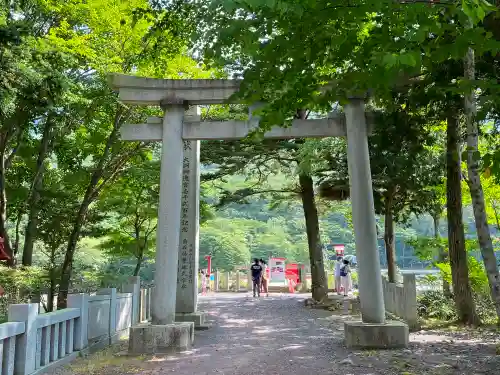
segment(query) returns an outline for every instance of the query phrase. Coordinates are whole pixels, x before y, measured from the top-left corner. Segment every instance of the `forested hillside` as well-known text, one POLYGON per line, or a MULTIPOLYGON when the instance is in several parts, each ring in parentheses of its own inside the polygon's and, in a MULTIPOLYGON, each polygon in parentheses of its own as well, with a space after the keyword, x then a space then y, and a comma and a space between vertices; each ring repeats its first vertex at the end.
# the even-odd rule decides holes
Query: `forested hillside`
MULTIPOLYGON (((309 263, 303 211, 299 199, 277 202, 272 199, 263 199, 259 197, 246 197, 246 203, 231 203, 218 209, 213 212, 214 217, 202 226, 200 232, 200 266, 205 265, 204 256, 212 253, 214 266, 223 269, 231 268, 248 262, 251 257, 266 257, 270 254, 285 257, 291 261, 309 263)), ((352 226, 350 222, 350 201, 331 204, 320 200, 319 205, 321 209, 320 226, 323 244, 345 244, 346 253, 356 254, 352 226)), ((398 266, 402 268, 422 268, 430 264, 418 258, 407 241, 419 237, 432 237, 434 233, 433 220, 429 215, 421 215, 417 217, 412 216, 407 224, 396 224, 396 254, 398 266)), ((218 187, 209 190, 213 195, 205 197, 207 201, 213 203, 217 201, 216 192, 218 188, 237 189, 249 185, 243 176, 233 176, 223 183, 215 182, 213 186, 218 187)), ((473 238, 475 234, 474 220, 471 207, 464 207, 464 223, 467 229, 467 236, 473 238)), ((383 240, 383 218, 378 217, 380 259, 382 267, 386 266, 385 246, 383 240)), ((274 176, 273 181, 274 189, 278 190, 280 185, 285 185, 285 176, 274 176)), ((439 227, 440 235, 446 238, 447 222, 442 220, 439 227)), ((495 233, 494 227, 491 233, 495 233)))

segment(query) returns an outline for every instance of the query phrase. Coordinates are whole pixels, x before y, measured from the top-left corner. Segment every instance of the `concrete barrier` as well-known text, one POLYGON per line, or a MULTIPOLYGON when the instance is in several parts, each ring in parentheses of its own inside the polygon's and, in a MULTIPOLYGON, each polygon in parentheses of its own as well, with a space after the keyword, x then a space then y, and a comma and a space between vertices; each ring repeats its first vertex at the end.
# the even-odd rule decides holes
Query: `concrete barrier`
POLYGON ((391 313, 404 320, 408 325, 411 331, 419 328, 417 305, 417 300, 416 279, 414 274, 403 274, 403 284, 391 283, 382 275, 382 280, 383 292, 386 311, 391 313))

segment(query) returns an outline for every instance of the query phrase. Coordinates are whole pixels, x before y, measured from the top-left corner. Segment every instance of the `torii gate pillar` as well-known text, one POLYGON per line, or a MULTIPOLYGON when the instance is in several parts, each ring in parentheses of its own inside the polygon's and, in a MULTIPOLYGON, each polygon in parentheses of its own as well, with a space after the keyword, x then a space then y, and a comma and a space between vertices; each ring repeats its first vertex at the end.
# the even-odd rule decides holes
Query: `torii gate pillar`
POLYGON ((194 340, 194 322, 175 322, 178 265, 181 224, 181 202, 183 163, 183 145, 182 132, 185 108, 182 102, 171 101, 160 103, 165 112, 163 117, 160 186, 160 195, 159 199, 155 267, 155 280, 156 286, 153 291, 152 316, 152 324, 141 324, 131 327, 129 339, 129 354, 150 354, 175 351, 189 350, 194 340))
POLYGON ((358 261, 358 275, 362 322, 350 321, 344 323, 345 342, 348 347, 373 348, 390 348, 407 347, 409 343, 409 327, 404 323, 396 321, 386 323, 385 316, 385 309, 378 248, 372 183, 368 143, 368 129, 365 118, 364 109, 364 100, 355 98, 344 106, 346 117, 347 146, 349 178, 353 223, 355 235, 356 253, 358 261))
POLYGON ((346 118, 348 165, 353 224, 355 235, 356 253, 358 261, 358 278, 361 308, 363 312, 363 321, 367 323, 385 323, 385 310, 382 284, 374 281, 381 278, 381 273, 377 240, 375 213, 368 144, 367 127, 364 114, 364 99, 352 99, 344 107, 346 118))
MULTIPOLYGON (((183 140, 182 185, 181 203, 179 257, 178 261, 176 307, 175 321, 182 322, 193 322, 196 329, 205 329, 205 314, 197 310, 198 288, 199 248, 199 228, 200 180, 200 140, 183 140)), ((200 121, 200 107, 192 106, 185 114, 185 119, 200 121)))

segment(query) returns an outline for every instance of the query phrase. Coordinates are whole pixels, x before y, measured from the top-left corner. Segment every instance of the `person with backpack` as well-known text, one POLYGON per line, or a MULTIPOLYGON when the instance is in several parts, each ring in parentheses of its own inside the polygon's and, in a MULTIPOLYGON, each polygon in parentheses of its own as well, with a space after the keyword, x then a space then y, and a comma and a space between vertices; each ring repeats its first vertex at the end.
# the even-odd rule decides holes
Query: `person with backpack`
POLYGON ((341 271, 340 273, 341 268, 343 265, 343 259, 340 255, 339 257, 338 255, 337 260, 335 263, 334 273, 335 281, 335 289, 338 295, 342 294, 341 293, 341 271))
POLYGON ((351 273, 350 264, 348 260, 344 259, 343 264, 340 269, 341 283, 341 284, 343 288, 343 292, 344 296, 348 296, 348 294, 351 288, 351 273))
POLYGON ((262 274, 263 268, 260 263, 258 258, 255 258, 253 263, 251 267, 251 274, 253 286, 253 297, 257 297, 256 296, 260 297, 261 281, 262 274))

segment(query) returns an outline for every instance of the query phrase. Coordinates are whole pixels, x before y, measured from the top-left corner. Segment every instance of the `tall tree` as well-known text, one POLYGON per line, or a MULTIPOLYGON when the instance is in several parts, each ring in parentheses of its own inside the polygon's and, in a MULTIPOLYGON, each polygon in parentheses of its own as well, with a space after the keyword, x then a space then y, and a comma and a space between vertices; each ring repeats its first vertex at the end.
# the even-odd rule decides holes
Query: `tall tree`
MULTIPOLYGON (((489 228, 484 194, 480 176, 480 163, 481 158, 479 150, 479 130, 476 115, 477 117, 476 97, 475 88, 472 86, 464 96, 464 106, 467 128, 467 182, 470 191, 478 240, 489 283, 491 296, 496 308, 498 324, 500 324, 500 275, 489 228)), ((475 56, 473 47, 471 46, 467 50, 464 60, 464 77, 468 80, 470 85, 475 79, 476 72, 475 63, 475 56)), ((469 17, 469 28, 473 27, 474 21, 479 22, 483 20, 477 18, 474 12, 465 7, 464 9, 469 17)))
POLYGON ((111 232, 106 240, 101 246, 112 258, 131 258, 135 260, 134 276, 138 275, 145 259, 152 256, 155 244, 159 195, 159 161, 145 161, 129 168, 122 174, 118 180, 107 188, 100 200, 99 205, 104 212, 108 212, 109 216, 107 224, 103 229, 108 229, 110 225, 111 232))
POLYGON ((476 325, 480 323, 472 297, 471 287, 469 282, 467 256, 462 216, 462 195, 460 182, 462 177, 460 151, 460 141, 459 137, 460 127, 458 117, 455 110, 448 113, 447 128, 447 207, 448 229, 448 242, 450 262, 452 271, 452 276, 454 297, 460 321, 464 323, 476 325))
POLYGON ((43 245, 38 247, 42 259, 38 259, 36 263, 44 268, 47 272, 46 276, 48 281, 46 311, 52 311, 54 306, 54 301, 57 294, 61 273, 61 266, 64 258, 67 239, 72 229, 72 216, 74 212, 74 207, 78 205, 79 196, 78 191, 71 186, 71 182, 65 180, 64 175, 60 169, 48 167, 44 174, 44 183, 43 188, 40 192, 39 202, 40 206, 39 213, 40 217, 37 220, 37 228, 33 242, 38 241, 43 245))
POLYGON ((71 279, 75 252, 92 203, 96 201, 104 188, 118 178, 128 165, 138 160, 150 151, 151 145, 143 143, 128 143, 119 141, 119 130, 125 121, 142 121, 150 112, 144 109, 129 108, 118 102, 116 94, 108 87, 105 75, 109 72, 130 73, 134 72, 149 75, 161 74, 161 77, 179 77, 179 73, 183 72, 187 78, 202 74, 209 75, 191 59, 182 56, 184 42, 171 32, 176 26, 163 32, 164 42, 171 41, 171 43, 155 43, 156 34, 150 34, 151 20, 136 17, 135 9, 149 6, 146 0, 136 0, 117 5, 97 0, 69 4, 71 12, 61 14, 60 28, 51 35, 51 43, 79 59, 83 73, 80 82, 83 88, 81 94, 89 104, 80 115, 76 126, 54 149, 58 167, 79 186, 80 201, 73 215, 73 228, 68 238, 61 274, 58 302, 59 307, 64 307, 71 279), (77 19, 79 27, 75 28, 70 20, 72 16, 77 19), (160 63, 165 69, 157 69, 160 63))
MULTIPOLYGON (((373 187, 376 213, 384 216, 384 228, 383 232, 388 268, 388 275, 390 282, 395 282, 396 267, 395 250, 395 237, 394 228, 396 223, 406 221, 412 214, 418 214, 424 211, 430 192, 429 187, 440 183, 444 172, 438 156, 431 151, 430 147, 434 141, 427 129, 426 120, 419 114, 414 114, 401 110, 402 106, 394 105, 395 110, 387 109, 383 111, 378 109, 374 116, 375 122, 373 133, 369 140, 373 187)), ((337 199, 335 192, 340 192, 348 186, 347 175, 347 157, 345 140, 334 142, 328 142, 330 146, 322 157, 326 160, 327 166, 322 173, 321 182, 321 195, 326 198, 332 196, 337 199)))
POLYGON ((401 110, 397 110, 391 113, 380 113, 373 134, 369 141, 374 190, 375 206, 376 212, 384 216, 384 239, 388 268, 388 280, 395 283, 396 269, 394 227, 396 222, 405 222, 411 214, 419 214, 423 212, 427 201, 431 193, 428 187, 441 183, 444 171, 439 157, 429 149, 434 140, 427 129, 426 119, 418 114, 411 114, 401 110))
POLYGON ((67 80, 63 71, 68 67, 68 57, 62 51, 51 48, 45 37, 57 23, 57 14, 53 12, 53 6, 50 2, 24 1, 15 3, 0 10, 1 25, 0 30, 2 37, 0 43, 0 73, 3 78, 0 84, 1 99, 0 106, 0 235, 3 239, 7 253, 11 256, 11 266, 16 262, 7 228, 8 204, 6 192, 9 170, 18 152, 37 132, 37 125, 44 118, 47 111, 51 111, 65 91, 67 80))
MULTIPOLYGON (((431 193, 427 200, 427 206, 425 210, 433 218, 433 231, 435 244, 438 249, 438 262, 443 263, 448 261, 448 253, 441 244, 442 239, 439 230, 439 225, 444 214, 444 210, 446 207, 446 185, 437 186, 431 189, 431 193)), ((446 296, 451 297, 450 284, 444 277, 442 283, 443 294, 446 296)))

